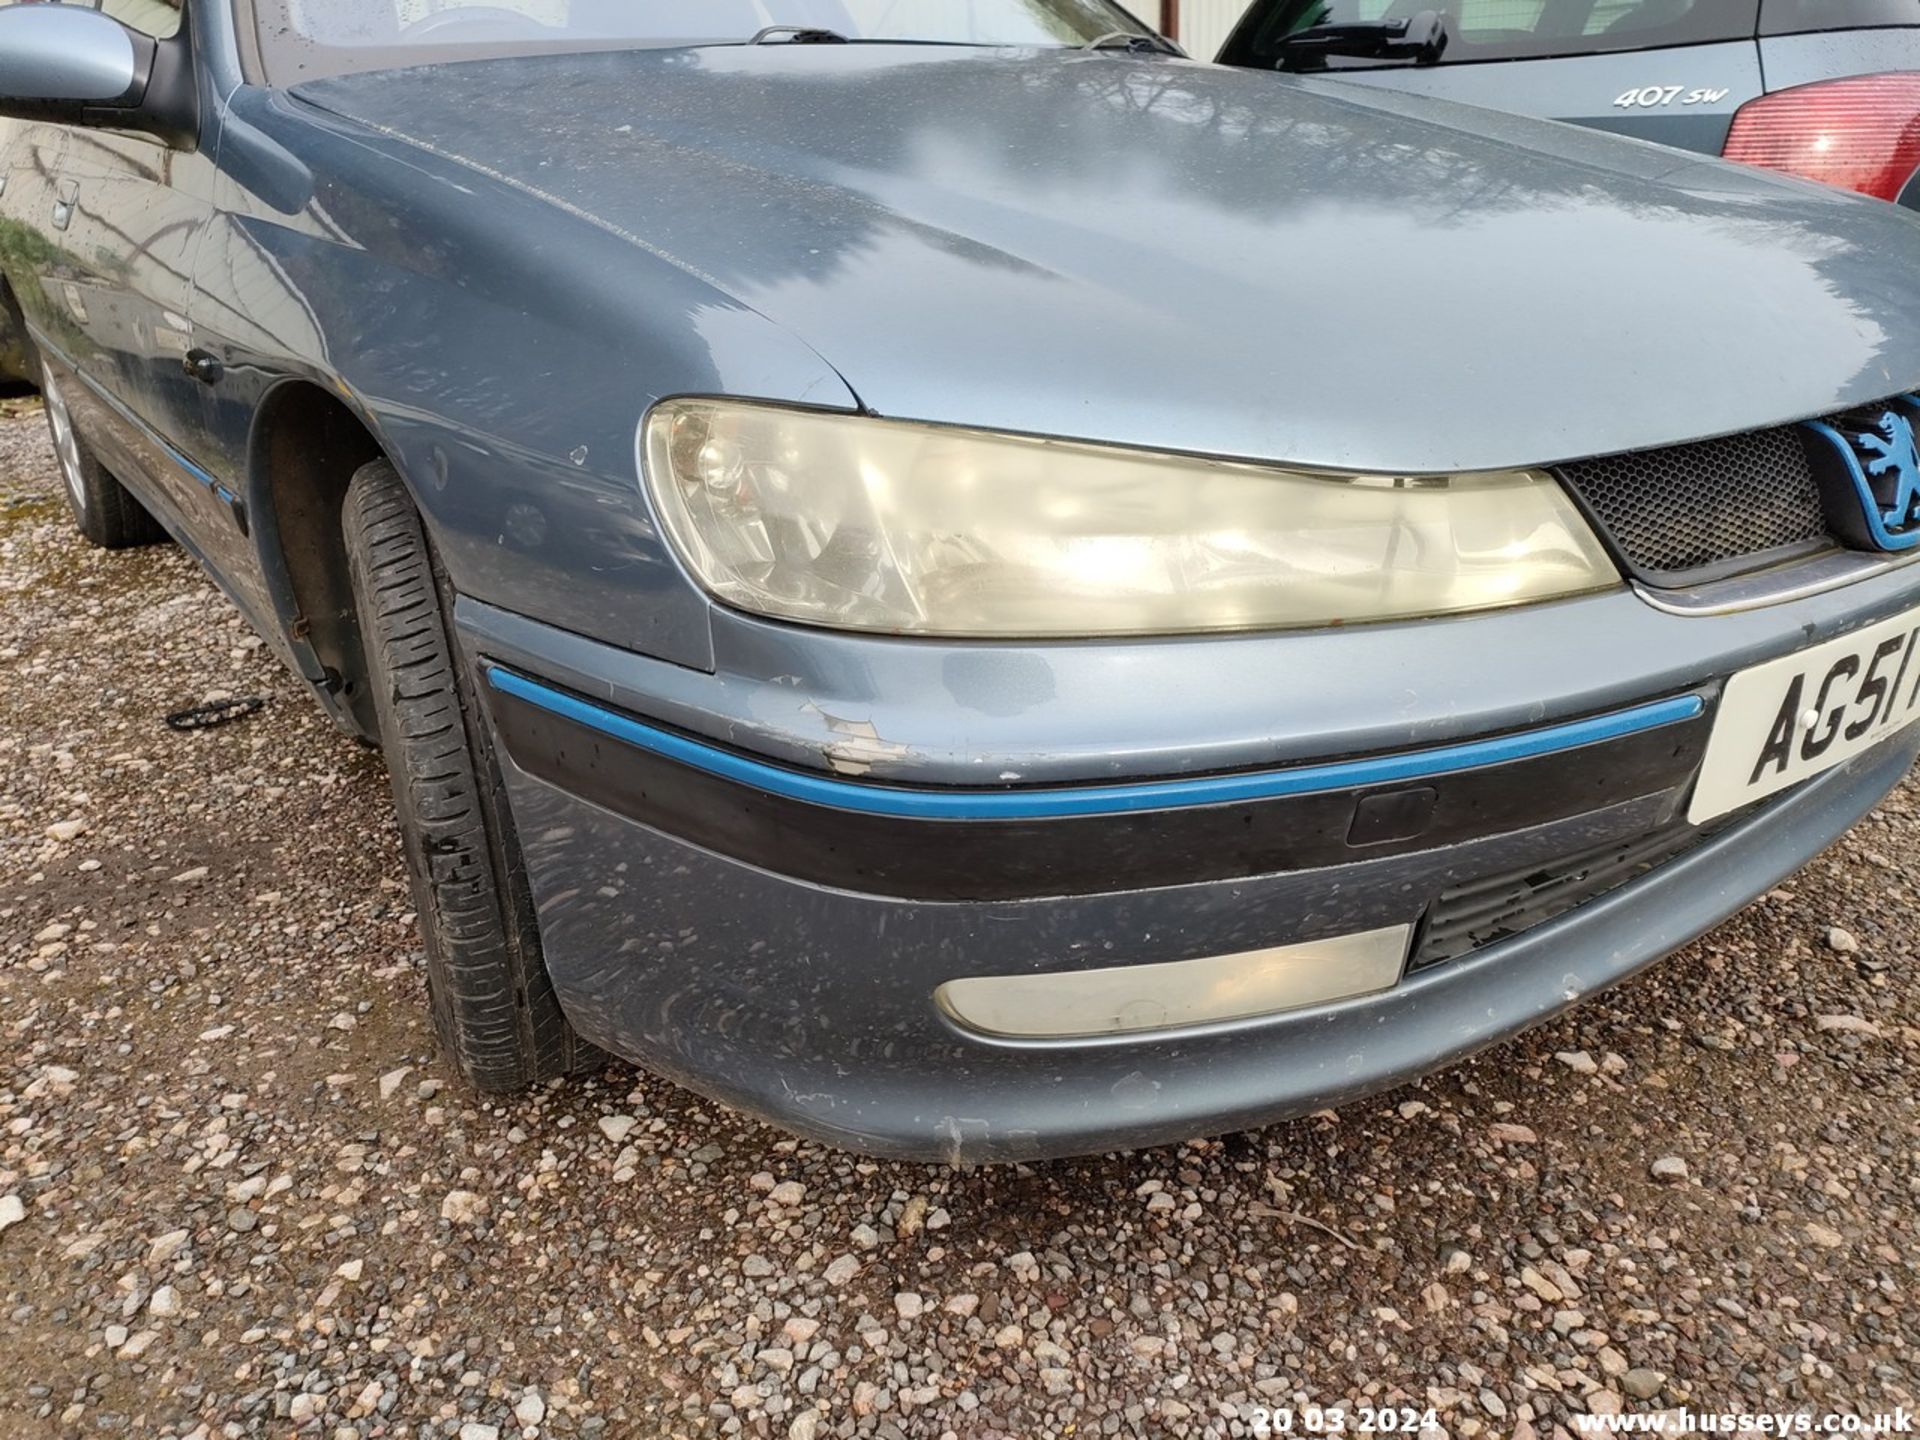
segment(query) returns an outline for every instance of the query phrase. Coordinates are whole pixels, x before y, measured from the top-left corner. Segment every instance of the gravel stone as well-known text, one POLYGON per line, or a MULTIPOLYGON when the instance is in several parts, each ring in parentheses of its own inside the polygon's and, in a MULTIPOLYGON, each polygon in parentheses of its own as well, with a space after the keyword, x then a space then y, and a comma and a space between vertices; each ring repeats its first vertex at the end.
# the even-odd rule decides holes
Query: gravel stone
POLYGON ((895 1226, 896 1234, 904 1240, 921 1232, 926 1226, 930 1208, 930 1203, 925 1195, 916 1194, 907 1201, 895 1226))
POLYGON ((1661 1392, 1667 1382, 1667 1376, 1660 1371, 1642 1367, 1628 1369, 1620 1378, 1621 1387, 1629 1396, 1642 1401, 1651 1400, 1661 1392))
POLYGON ((513 1411, 516 1420, 523 1428, 532 1428, 540 1425, 546 1416, 546 1405, 540 1392, 536 1389, 528 1389, 515 1404, 513 1411))
POLYGON ((124 1345, 119 1348, 119 1354, 121 1359, 136 1359, 143 1355, 158 1337, 158 1331, 148 1329, 137 1332, 128 1338, 124 1345))
POLYGON ((458 1225, 474 1225, 482 1220, 490 1207, 488 1201, 482 1196, 474 1192, 456 1189, 447 1193, 441 1202, 440 1213, 442 1219, 458 1225))
POLYGON ((1823 1014, 1816 1017, 1816 1028, 1822 1032, 1848 1033, 1877 1038, 1883 1034, 1880 1025, 1868 1018, 1851 1014, 1823 1014))

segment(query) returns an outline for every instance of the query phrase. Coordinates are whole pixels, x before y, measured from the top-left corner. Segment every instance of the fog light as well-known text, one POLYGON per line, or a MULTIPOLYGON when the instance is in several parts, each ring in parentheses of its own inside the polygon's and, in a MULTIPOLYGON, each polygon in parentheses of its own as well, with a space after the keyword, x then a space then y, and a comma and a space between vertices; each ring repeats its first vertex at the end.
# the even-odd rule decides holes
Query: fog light
POLYGON ((960 978, 943 984, 935 993, 936 1002, 956 1023, 989 1036, 1026 1039, 1066 1039, 1129 1034, 1269 1015, 1390 990, 1401 978, 1412 927, 1402 925, 1321 940, 1232 954, 1179 961, 1051 973, 960 978))

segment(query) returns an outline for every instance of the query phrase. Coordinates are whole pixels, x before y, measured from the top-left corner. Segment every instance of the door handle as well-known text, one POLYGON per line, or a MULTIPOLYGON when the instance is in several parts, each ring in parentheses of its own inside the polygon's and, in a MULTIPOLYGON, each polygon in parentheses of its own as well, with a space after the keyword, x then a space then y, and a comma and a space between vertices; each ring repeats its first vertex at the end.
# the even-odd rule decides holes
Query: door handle
POLYGON ((205 384, 212 385, 218 383, 225 371, 220 359, 205 349, 195 348, 188 351, 183 359, 183 369, 188 376, 205 384))
POLYGON ((65 231, 69 228, 77 208, 79 199, 79 186, 77 182, 69 180, 60 183, 57 193, 57 200, 52 213, 52 224, 56 230, 65 231))

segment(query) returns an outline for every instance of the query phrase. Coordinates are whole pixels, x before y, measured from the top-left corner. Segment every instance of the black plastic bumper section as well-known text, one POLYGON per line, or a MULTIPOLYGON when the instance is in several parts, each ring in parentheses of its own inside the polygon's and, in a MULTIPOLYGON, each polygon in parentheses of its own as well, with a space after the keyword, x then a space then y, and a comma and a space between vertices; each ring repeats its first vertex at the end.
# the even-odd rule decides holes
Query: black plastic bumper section
POLYGON ((497 689, 490 694, 500 739, 516 764, 527 773, 609 811, 714 852, 788 877, 870 894, 940 901, 1001 900, 1121 891, 1341 865, 1515 831, 1684 787, 1698 768, 1710 729, 1711 707, 1694 719, 1553 754, 1467 769, 1419 782, 1115 815, 1009 820, 944 820, 865 814, 780 796, 661 757, 497 689))

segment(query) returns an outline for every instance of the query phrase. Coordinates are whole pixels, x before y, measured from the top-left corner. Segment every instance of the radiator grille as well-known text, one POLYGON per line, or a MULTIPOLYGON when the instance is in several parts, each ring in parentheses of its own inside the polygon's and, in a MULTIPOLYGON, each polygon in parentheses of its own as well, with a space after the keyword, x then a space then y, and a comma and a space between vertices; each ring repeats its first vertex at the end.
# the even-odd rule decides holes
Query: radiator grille
POLYGON ((1797 430, 1782 427, 1668 448, 1630 453, 1563 465, 1560 471, 1633 567, 1652 581, 1704 570, 1740 568, 1730 562, 1751 561, 1756 565, 1791 547, 1809 548, 1826 542, 1828 525, 1812 470, 1797 430))
POLYGON ((1631 881, 1707 838, 1708 832, 1679 824, 1552 862, 1481 878, 1442 892, 1429 909, 1409 967, 1416 971, 1452 960, 1552 920, 1631 881))

